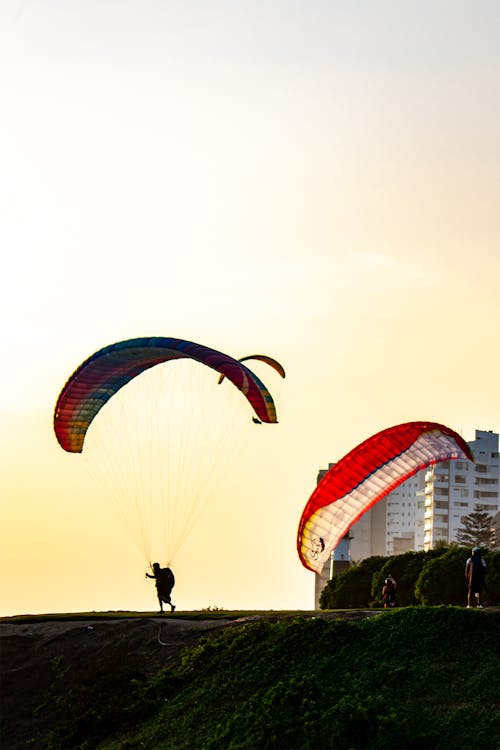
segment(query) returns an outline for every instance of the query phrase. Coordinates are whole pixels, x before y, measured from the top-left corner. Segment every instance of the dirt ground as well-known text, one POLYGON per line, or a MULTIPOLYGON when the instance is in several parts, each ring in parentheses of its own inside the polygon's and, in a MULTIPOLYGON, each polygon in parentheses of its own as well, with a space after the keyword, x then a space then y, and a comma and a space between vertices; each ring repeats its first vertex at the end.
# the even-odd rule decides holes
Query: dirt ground
MULTIPOLYGON (((107 618, 73 620, 50 620, 32 623, 19 620, 0 619, 0 745, 3 750, 17 750, 40 747, 42 740, 64 715, 58 698, 74 684, 91 680, 97 665, 108 662, 112 669, 113 659, 126 660, 144 676, 150 677, 163 667, 178 664, 184 648, 195 645, 201 636, 210 636, 229 626, 237 626, 260 616, 229 619, 209 619, 205 620, 172 618, 166 616, 107 618)), ((364 613, 343 613, 343 618, 354 619, 378 614, 372 611, 364 613)))
POLYGON ((216 632, 228 624, 225 620, 190 621, 165 617, 54 621, 32 623, 0 621, 0 745, 3 750, 17 750, 39 747, 41 740, 61 717, 61 711, 56 698, 70 681, 84 680, 98 660, 110 659, 110 652, 121 654, 124 659, 132 659, 145 676, 151 676, 163 667, 177 663, 184 648, 195 644, 201 636, 216 632))

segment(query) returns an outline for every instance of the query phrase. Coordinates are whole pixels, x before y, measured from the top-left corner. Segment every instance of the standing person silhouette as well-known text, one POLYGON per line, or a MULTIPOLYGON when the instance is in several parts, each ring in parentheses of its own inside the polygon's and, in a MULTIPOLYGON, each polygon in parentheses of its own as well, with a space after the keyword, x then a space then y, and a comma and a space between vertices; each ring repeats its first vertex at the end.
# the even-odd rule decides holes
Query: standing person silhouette
POLYGON ((465 568, 465 577, 468 585, 467 608, 472 607, 471 602, 475 597, 477 608, 483 608, 480 599, 481 592, 485 582, 486 570, 486 562, 482 557, 480 547, 474 547, 472 550, 472 556, 467 560, 465 568))
POLYGON ((152 567, 153 575, 147 573, 145 574, 146 578, 155 579, 157 595, 160 606, 160 613, 163 613, 163 603, 169 604, 172 612, 175 610, 175 606, 171 601, 171 592, 175 584, 175 580, 173 572, 169 567, 161 568, 159 563, 155 562, 152 567))

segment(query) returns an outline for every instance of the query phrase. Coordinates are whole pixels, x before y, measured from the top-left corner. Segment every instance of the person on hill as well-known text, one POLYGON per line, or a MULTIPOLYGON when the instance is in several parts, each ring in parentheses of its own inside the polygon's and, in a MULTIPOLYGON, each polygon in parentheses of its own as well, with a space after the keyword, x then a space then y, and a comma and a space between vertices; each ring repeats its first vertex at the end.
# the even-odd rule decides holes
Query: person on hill
POLYGON ((468 588, 467 603, 467 608, 472 607, 471 602, 475 599, 477 608, 483 608, 480 599, 481 592, 485 582, 487 564, 482 555, 479 547, 473 547, 471 557, 467 560, 465 568, 465 576, 468 588))
POLYGON ((153 575, 147 573, 145 574, 146 578, 155 579, 157 595, 160 606, 160 613, 163 613, 163 603, 169 604, 172 612, 175 610, 175 606, 171 601, 171 592, 175 584, 175 580, 173 572, 169 567, 161 568, 159 563, 155 562, 152 567, 153 575))
POLYGON ((389 573, 384 582, 384 585, 382 591, 382 599, 384 603, 384 608, 389 608, 395 606, 396 598, 396 583, 394 579, 390 573, 389 573))

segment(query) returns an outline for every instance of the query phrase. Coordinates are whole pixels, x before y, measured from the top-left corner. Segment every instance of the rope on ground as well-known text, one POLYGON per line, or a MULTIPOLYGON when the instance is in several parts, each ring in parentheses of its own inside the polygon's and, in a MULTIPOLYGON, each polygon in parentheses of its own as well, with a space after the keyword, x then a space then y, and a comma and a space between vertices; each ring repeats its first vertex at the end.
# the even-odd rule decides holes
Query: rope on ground
POLYGON ((162 626, 160 625, 159 624, 158 631, 158 643, 163 646, 174 646, 179 644, 175 642, 165 642, 161 640, 161 630, 162 626))

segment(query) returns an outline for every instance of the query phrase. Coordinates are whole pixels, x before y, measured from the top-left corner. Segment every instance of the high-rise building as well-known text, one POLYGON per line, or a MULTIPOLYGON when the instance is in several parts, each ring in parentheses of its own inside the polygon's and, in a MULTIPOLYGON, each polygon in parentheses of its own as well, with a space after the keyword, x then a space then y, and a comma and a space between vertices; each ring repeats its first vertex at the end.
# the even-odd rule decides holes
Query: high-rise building
POLYGON ((385 555, 397 555, 406 552, 423 548, 424 492, 424 471, 420 472, 406 480, 388 495, 386 500, 387 512, 385 543, 385 555))
POLYGON ((500 481, 499 454, 499 434, 489 431, 475 430, 475 440, 469 442, 475 461, 450 461, 437 464, 425 472, 425 511, 424 522, 425 528, 424 549, 429 550, 441 541, 448 543, 456 541, 456 534, 463 521, 463 517, 475 511, 483 511, 494 517, 500 509, 499 485, 500 481))

